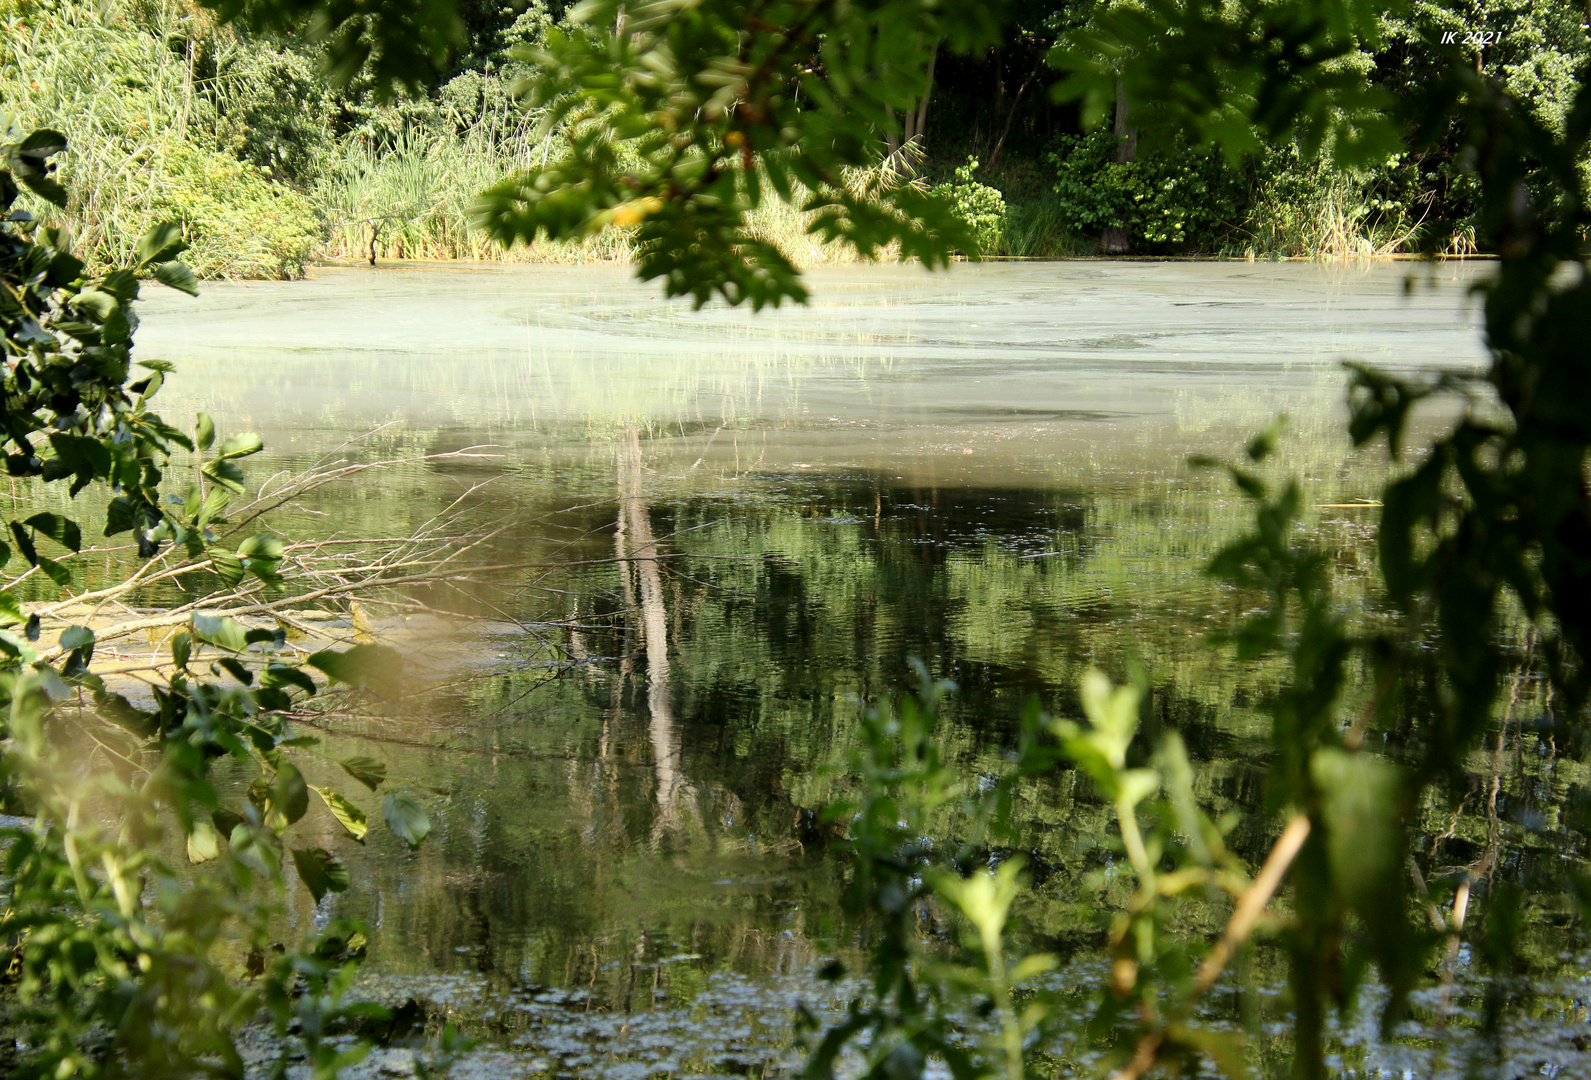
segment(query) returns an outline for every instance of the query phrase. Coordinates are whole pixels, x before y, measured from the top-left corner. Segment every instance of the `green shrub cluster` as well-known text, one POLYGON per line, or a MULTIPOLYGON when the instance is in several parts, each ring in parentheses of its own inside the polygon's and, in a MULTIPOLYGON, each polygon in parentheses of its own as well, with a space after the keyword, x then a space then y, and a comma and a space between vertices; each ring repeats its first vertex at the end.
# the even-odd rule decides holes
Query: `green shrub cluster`
POLYGON ((0 92, 19 128, 47 126, 63 132, 74 148, 60 168, 72 198, 62 218, 80 255, 95 269, 118 266, 131 241, 157 221, 175 218, 189 227, 196 270, 209 277, 283 277, 300 273, 318 245, 320 229, 311 203, 273 173, 302 176, 326 127, 327 109, 310 88, 312 67, 293 55, 250 44, 216 30, 176 3, 112 3, 104 6, 70 3, 30 6, 7 27, 11 46, 0 59, 0 92))
POLYGON ((1096 234, 1109 227, 1122 227, 1135 242, 1157 252, 1189 248, 1210 253, 1220 248, 1241 227, 1243 216, 1243 177, 1217 154, 1184 147, 1173 153, 1146 154, 1131 162, 1117 161, 1118 138, 1106 129, 1079 137, 1063 136, 1051 158, 1056 171, 1055 191, 1058 196, 1061 226, 1076 233, 1096 234))
POLYGON ((165 156, 150 208, 152 216, 180 222, 192 246, 188 257, 196 272, 205 277, 244 277, 287 278, 301 276, 321 238, 313 204, 302 194, 270 181, 257 167, 220 152, 177 145, 165 156))
POLYGON ((977 243, 980 254, 994 254, 1004 246, 1007 223, 1007 209, 1004 196, 999 189, 977 182, 974 178, 980 163, 974 158, 969 158, 965 164, 955 169, 952 181, 934 186, 932 193, 950 201, 957 214, 966 224, 977 243))

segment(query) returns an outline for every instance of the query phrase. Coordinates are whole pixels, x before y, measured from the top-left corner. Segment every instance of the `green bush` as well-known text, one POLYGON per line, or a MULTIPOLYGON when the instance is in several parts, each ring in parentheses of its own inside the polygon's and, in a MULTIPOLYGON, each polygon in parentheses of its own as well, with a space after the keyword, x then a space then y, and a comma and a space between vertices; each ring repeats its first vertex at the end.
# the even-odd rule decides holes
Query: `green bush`
POLYGON ((1050 157, 1057 171, 1054 190, 1059 197, 1059 213, 1066 230, 1095 235, 1112 226, 1123 227, 1135 245, 1158 251, 1215 251, 1242 220, 1243 179, 1216 154, 1188 149, 1176 153, 1146 154, 1132 163, 1116 161, 1117 139, 1110 130, 1100 130, 1080 137, 1064 136, 1050 157))
POLYGON ((285 71, 295 62, 191 21, 174 5, 140 5, 114 0, 102 7, 74 3, 36 10, 13 25, 14 48, 0 56, 0 93, 19 126, 57 128, 72 146, 61 165, 61 177, 73 197, 59 219, 72 233, 76 253, 95 271, 120 266, 130 243, 158 220, 177 219, 191 232, 193 267, 205 277, 282 277, 301 273, 320 231, 310 203, 235 154, 253 155, 288 170, 307 167, 318 104, 301 102, 303 131, 283 119, 297 90, 285 71), (274 99, 248 103, 249 95, 274 79, 274 99), (266 114, 277 116, 275 129, 266 126, 266 114))
POLYGON ((177 145, 165 155, 163 177, 151 206, 152 216, 180 221, 192 246, 188 257, 197 274, 207 277, 287 278, 301 276, 320 238, 321 231, 310 199, 266 178, 257 167, 218 152, 177 145))
POLYGON ((1000 250, 1004 244, 1007 219, 1007 209, 1003 195, 998 189, 976 182, 974 177, 979 165, 977 158, 969 158, 965 164, 955 169, 953 181, 934 186, 932 193, 950 201, 959 217, 965 222, 976 240, 980 254, 991 254, 1000 250))
POLYGON ((240 41, 204 51, 204 76, 200 83, 216 111, 215 130, 217 147, 266 171, 271 178, 304 190, 317 178, 335 146, 334 122, 339 106, 313 56, 286 49, 278 50, 254 41, 240 41))

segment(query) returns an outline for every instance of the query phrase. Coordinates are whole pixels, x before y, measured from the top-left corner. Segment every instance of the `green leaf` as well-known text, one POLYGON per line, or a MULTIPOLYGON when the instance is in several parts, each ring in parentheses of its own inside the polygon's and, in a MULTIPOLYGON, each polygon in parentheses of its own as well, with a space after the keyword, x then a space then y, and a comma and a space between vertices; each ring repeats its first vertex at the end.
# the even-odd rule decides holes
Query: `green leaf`
POLYGON ((343 892, 348 888, 350 881, 348 868, 339 860, 322 848, 293 848, 291 854, 300 880, 318 904, 327 892, 343 892))
POLYGON ((223 657, 218 659, 216 663, 230 673, 240 683, 247 686, 253 683, 253 673, 237 659, 232 657, 223 657))
POLYGON ((289 762, 283 762, 278 768, 269 791, 266 814, 266 822, 278 832, 301 819, 308 809, 308 787, 299 770, 289 762))
POLYGON ((53 560, 43 556, 36 556, 36 565, 58 586, 65 587, 71 583, 71 571, 53 560))
POLYGON ((387 769, 384 763, 366 756, 356 756, 340 760, 339 764, 353 778, 366 786, 374 793, 387 778, 387 769))
POLYGON ((353 839, 361 844, 365 841, 368 831, 368 820, 364 811, 340 793, 318 787, 313 788, 336 819, 353 839))
POLYGON ((392 792, 383 799, 383 817, 389 829, 413 849, 417 849, 430 831, 431 825, 428 815, 411 796, 403 792, 392 792))
POLYGON ((342 652, 331 650, 320 651, 308 657, 307 663, 321 670, 331 678, 357 689, 370 689, 383 696, 394 697, 400 692, 403 664, 401 655, 391 647, 374 644, 359 645, 342 652))
POLYGON ((62 649, 71 650, 91 646, 95 643, 95 634, 89 628, 81 626, 70 626, 60 634, 59 644, 62 649))
MULTIPOLYGON (((225 487, 216 486, 207 491, 196 510, 189 510, 193 514, 196 527, 202 528, 215 520, 232 500, 234 494, 225 487)), ((192 497, 197 491, 190 491, 190 505, 194 501, 192 497)))
POLYGON ((104 534, 107 538, 132 529, 139 521, 141 516, 137 505, 126 496, 117 496, 108 503, 104 534))
POLYGON ((222 444, 217 453, 219 458, 223 460, 248 456, 261 451, 264 445, 260 435, 253 433, 243 433, 229 438, 222 444))
POLYGON ((46 536, 74 552, 80 551, 82 545, 81 532, 77 523, 66 517, 51 513, 45 512, 34 515, 23 522, 40 534, 46 536))
POLYGON ((197 412, 196 418, 194 444, 196 449, 201 451, 208 450, 213 443, 215 434, 215 427, 213 419, 207 414, 203 412, 197 412))
POLYGON ((215 460, 201 465, 201 472, 217 484, 236 494, 240 494, 244 492, 243 472, 236 464, 228 460, 215 460))
POLYGON ((178 261, 167 261, 155 264, 151 268, 152 276, 160 283, 193 296, 197 296, 199 292, 199 285, 197 277, 189 267, 178 261))
POLYGON ((245 823, 239 823, 232 830, 228 840, 234 856, 241 863, 267 879, 274 878, 280 871, 280 859, 274 836, 267 830, 258 829, 245 823))
POLYGON ((178 669, 186 669, 191 654, 193 638, 191 633, 184 631, 174 635, 171 641, 171 650, 173 662, 178 669))
POLYGON ((201 818, 195 821, 194 826, 187 839, 187 851, 190 862, 197 864, 213 860, 220 855, 220 835, 211 822, 201 818))
POLYGON ((296 667, 287 664, 273 663, 267 665, 261 685, 271 688, 277 688, 291 685, 304 690, 307 695, 313 696, 317 691, 317 687, 313 680, 307 673, 296 667))
POLYGON ((207 551, 211 567, 226 587, 231 588, 237 585, 244 577, 244 567, 242 562, 234 553, 218 547, 212 547, 207 551))
POLYGON ((166 262, 174 258, 189 246, 183 239, 181 226, 173 222, 161 222, 152 226, 140 237, 135 246, 138 268, 144 268, 154 263, 166 262))
POLYGON ((248 645, 246 627, 229 617, 195 614, 192 619, 193 636, 204 642, 232 652, 242 652, 248 645))
POLYGON ((27 622, 27 616, 14 594, 8 590, 2 590, 0 594, 0 626, 12 626, 27 622))
POLYGON ((236 551, 239 558, 273 561, 278 561, 283 557, 284 549, 283 541, 276 537, 263 534, 245 539, 236 551))
POLYGON ((7 523, 11 533, 17 544, 19 552, 30 565, 37 565, 38 559, 36 548, 30 535, 25 531, 20 522, 14 520, 7 523))
POLYGON ((40 129, 32 132, 16 145, 17 152, 34 157, 44 158, 65 152, 69 143, 65 135, 50 129, 40 129))

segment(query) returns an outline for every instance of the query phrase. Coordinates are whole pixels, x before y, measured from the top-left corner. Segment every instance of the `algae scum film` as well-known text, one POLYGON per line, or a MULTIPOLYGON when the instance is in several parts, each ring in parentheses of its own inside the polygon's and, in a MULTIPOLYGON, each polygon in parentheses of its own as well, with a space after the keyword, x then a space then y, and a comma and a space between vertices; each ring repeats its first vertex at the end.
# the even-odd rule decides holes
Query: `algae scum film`
MULTIPOLYGON (((1152 680, 1152 722, 1179 730, 1195 756, 1198 795, 1213 814, 1261 808, 1268 720, 1255 705, 1280 672, 1209 642, 1244 615, 1243 600, 1202 573, 1250 512, 1218 475, 1187 468, 1190 453, 1231 455, 1280 412, 1289 418, 1276 469, 1305 479, 1312 531, 1332 551, 1338 598, 1352 619, 1376 610, 1372 499, 1389 469, 1383 458, 1351 452, 1341 431, 1344 357, 1404 370, 1485 363, 1466 289, 1478 268, 1090 262, 966 267, 938 275, 888 268, 815 274, 813 306, 760 314, 667 303, 617 268, 329 270, 307 283, 208 286, 198 300, 162 297, 148 304, 139 350, 177 364, 162 407, 175 420, 202 403, 225 429, 260 431, 276 468, 472 449, 469 455, 373 474, 291 510, 299 535, 397 536, 453 505, 504 524, 473 557, 503 569, 501 591, 453 599, 476 627, 430 647, 432 692, 321 723, 329 751, 368 754, 434 792, 432 838, 412 856, 384 837, 352 853, 354 888, 314 906, 295 894, 292 920, 358 917, 373 927, 367 991, 460 1021, 482 1044, 457 1068, 477 1076, 766 1074, 798 1068, 792 1008, 841 1009, 845 993, 812 978, 824 959, 859 955, 839 900, 846 864, 821 807, 845 793, 860 709, 912 685, 912 660, 960 687, 939 736, 945 753, 971 778, 998 771, 1026 701, 1073 715, 1081 672, 1141 664, 1152 680)), ((1109 809, 1074 772, 1023 793, 1019 810, 1035 887, 1018 914, 1024 938, 1059 954, 1079 1012, 1104 977, 1094 872, 1114 859, 1109 809)), ((1482 859, 1501 822, 1533 821, 1544 850, 1584 851, 1566 808, 1587 785, 1583 757, 1520 728, 1474 768, 1477 791, 1495 779, 1498 798, 1421 819, 1434 858, 1457 867, 1482 859)), ((1531 928, 1501 1046, 1518 1070, 1565 1076, 1587 1064, 1579 935, 1546 923, 1531 928)), ((1446 995, 1423 999, 1395 1041, 1378 1044, 1370 1010, 1338 1019, 1338 1066, 1350 1075, 1463 1074, 1476 1039, 1482 994, 1459 957, 1446 995)), ((1262 1043, 1286 1002, 1229 996, 1210 1007, 1237 1027, 1258 1017, 1262 1043)), ((1251 859, 1269 843, 1258 814, 1232 840, 1251 859)), ((1058 1071, 1089 1068, 1084 1049, 1057 1045, 1058 1071)), ((407 1067, 384 1049, 367 1068, 407 1067)))

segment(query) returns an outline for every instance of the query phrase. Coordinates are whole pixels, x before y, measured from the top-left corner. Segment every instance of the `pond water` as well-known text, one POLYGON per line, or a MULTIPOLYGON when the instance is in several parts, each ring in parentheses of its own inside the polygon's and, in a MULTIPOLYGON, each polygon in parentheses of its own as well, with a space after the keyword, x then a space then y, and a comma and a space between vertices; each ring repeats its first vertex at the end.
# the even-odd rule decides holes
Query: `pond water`
MULTIPOLYGON (((542 568, 508 573, 484 612, 499 620, 448 688, 325 727, 331 748, 381 756, 394 772, 434 789, 435 833, 416 855, 381 837, 353 854, 354 888, 292 913, 304 923, 351 915, 373 925, 372 992, 419 998, 487 1039, 465 1066, 481 1075, 767 1072, 788 1068, 790 1003, 836 1004, 809 976, 816 962, 852 947, 838 901, 842 871, 812 813, 843 789, 860 705, 908 687, 913 659, 960 686, 940 735, 947 753, 972 774, 996 770, 1027 698, 1073 713, 1077 678, 1092 664, 1117 675, 1134 659, 1151 673, 1155 722, 1178 727, 1197 758, 1199 794, 1214 811, 1258 807, 1265 719, 1251 705, 1275 669, 1237 662, 1205 638, 1241 616, 1241 601, 1204 577, 1203 564, 1244 522, 1245 508, 1218 478, 1185 466, 1189 453, 1231 454, 1279 412, 1290 417, 1278 469, 1306 477, 1312 527, 1333 552, 1344 605, 1370 606, 1369 508, 1387 463, 1349 450, 1340 434, 1344 357, 1401 369, 1484 364, 1467 289, 1483 266, 1080 262, 959 267, 939 275, 892 267, 816 272, 812 306, 758 314, 665 302, 618 267, 323 270, 310 282, 208 285, 200 298, 156 297, 145 305, 139 353, 178 365, 161 398, 171 420, 203 406, 225 430, 259 430, 270 447, 255 475, 331 456, 359 460, 480 448, 474 453, 365 477, 288 515, 293 531, 397 536, 455 501, 506 524, 481 557, 542 568), (535 626, 504 633, 502 615, 535 626)), ((1061 953, 1076 979, 1099 963, 1097 924, 1075 911, 1087 872, 1108 860, 1106 807, 1069 773, 1025 795, 1022 814, 1042 876, 1022 913, 1024 933, 1061 953)), ((1556 1068, 1579 1055, 1577 940, 1544 932, 1532 945, 1540 1007, 1519 1014, 1516 1043, 1556 1068)), ((1343 1023, 1343 1067, 1375 1076, 1464 1067, 1426 1030, 1380 1049, 1352 1016, 1343 1023)), ((1505 812, 1547 811, 1587 782, 1579 759, 1537 760, 1524 742, 1501 788, 1505 812)), ((1431 807, 1432 860, 1456 867, 1476 860, 1486 824, 1431 807)), ((1267 838, 1258 817, 1234 841, 1245 854, 1262 855, 1267 838)), ((1473 1031, 1476 997, 1442 1005, 1473 1031)))

